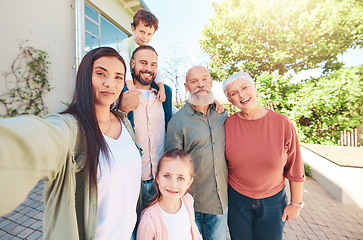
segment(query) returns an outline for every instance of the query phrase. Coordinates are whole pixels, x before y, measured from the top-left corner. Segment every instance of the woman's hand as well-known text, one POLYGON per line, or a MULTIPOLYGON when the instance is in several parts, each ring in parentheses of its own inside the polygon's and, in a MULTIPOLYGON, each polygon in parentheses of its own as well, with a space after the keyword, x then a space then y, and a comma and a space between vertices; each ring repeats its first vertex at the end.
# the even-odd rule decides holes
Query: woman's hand
POLYGON ((295 219, 298 217, 301 209, 301 207, 293 205, 291 203, 285 207, 283 214, 281 219, 283 222, 295 219))
POLYGON ((299 182, 289 181, 291 198, 291 203, 285 207, 281 220, 284 222, 289 220, 296 219, 299 215, 300 211, 303 206, 302 200, 303 190, 303 182, 299 182))

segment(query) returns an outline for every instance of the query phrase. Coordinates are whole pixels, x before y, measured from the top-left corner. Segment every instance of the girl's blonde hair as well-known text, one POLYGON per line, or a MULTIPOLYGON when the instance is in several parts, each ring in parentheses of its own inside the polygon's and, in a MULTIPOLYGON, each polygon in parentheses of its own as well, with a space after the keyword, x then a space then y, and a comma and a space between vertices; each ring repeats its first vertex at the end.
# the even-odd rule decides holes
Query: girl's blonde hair
MULTIPOLYGON (((174 159, 172 160, 178 159, 185 162, 185 163, 189 164, 190 170, 191 178, 194 178, 194 164, 192 159, 190 155, 183 150, 182 150, 178 148, 174 148, 165 152, 161 157, 158 163, 157 170, 155 174, 154 185, 155 185, 156 193, 151 199, 147 205, 146 205, 145 209, 153 205, 157 202, 162 199, 162 195, 160 191, 157 183, 156 180, 158 178, 161 167, 166 160, 170 159, 174 159)), ((190 190, 188 189, 185 194, 190 190)))

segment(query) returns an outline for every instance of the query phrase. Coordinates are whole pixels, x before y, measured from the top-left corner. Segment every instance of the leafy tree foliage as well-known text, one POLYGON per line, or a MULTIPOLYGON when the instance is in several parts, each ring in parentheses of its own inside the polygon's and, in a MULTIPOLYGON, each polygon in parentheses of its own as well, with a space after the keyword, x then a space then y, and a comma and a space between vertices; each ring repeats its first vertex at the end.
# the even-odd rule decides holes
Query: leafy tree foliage
POLYGON ((204 51, 211 57, 210 68, 214 79, 223 79, 236 71, 241 70, 249 72, 255 75, 260 75, 264 72, 277 72, 281 75, 292 69, 296 72, 303 70, 323 67, 326 71, 338 69, 343 65, 337 61, 337 55, 349 48, 363 47, 363 2, 359 0, 225 0, 219 3, 214 3, 215 15, 209 21, 202 33, 201 43, 204 51))
POLYGON ((290 83, 290 77, 275 75, 277 74, 264 74, 257 78, 256 85, 257 83, 259 94, 259 101, 262 106, 271 108, 288 116, 295 124, 299 135, 300 141, 312 143, 337 144, 340 137, 340 132, 346 129, 351 129, 359 126, 362 122, 363 108, 363 65, 356 67, 344 68, 316 79, 311 79, 295 85, 290 83))
POLYGON ((336 144, 340 137, 340 132, 346 129, 351 129, 356 127, 362 123, 363 109, 363 66, 357 67, 342 69, 331 74, 315 80, 313 79, 301 84, 301 88, 296 93, 292 101, 294 105, 291 112, 294 119, 299 126, 299 132, 306 138, 304 141, 315 143, 323 143, 336 144))
POLYGON ((256 82, 257 87, 258 85, 258 96, 260 105, 273 110, 281 113, 286 114, 292 109, 291 101, 290 101, 295 92, 299 89, 299 85, 291 84, 291 76, 280 75, 274 74, 265 73, 261 76, 257 77, 256 82))

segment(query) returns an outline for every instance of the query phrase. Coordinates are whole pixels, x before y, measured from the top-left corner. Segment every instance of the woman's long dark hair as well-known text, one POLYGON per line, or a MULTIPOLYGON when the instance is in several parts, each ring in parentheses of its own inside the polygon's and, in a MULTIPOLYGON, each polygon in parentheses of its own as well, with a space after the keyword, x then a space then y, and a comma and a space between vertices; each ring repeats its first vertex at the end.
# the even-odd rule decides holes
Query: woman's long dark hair
MULTIPOLYGON (((123 59, 114 48, 106 47, 101 47, 92 50, 85 55, 82 60, 79 67, 76 78, 76 84, 73 99, 69 106, 62 114, 68 113, 73 115, 78 121, 85 134, 87 143, 87 161, 89 180, 91 185, 97 188, 97 170, 99 163, 99 157, 101 151, 108 161, 109 155, 108 146, 99 127, 95 111, 95 105, 93 96, 92 75, 93 63, 98 59, 102 57, 115 57, 123 63, 126 76, 126 66, 123 59)), ((121 91, 119 98, 118 105, 110 106, 110 110, 117 110, 121 102, 123 91, 121 91)))

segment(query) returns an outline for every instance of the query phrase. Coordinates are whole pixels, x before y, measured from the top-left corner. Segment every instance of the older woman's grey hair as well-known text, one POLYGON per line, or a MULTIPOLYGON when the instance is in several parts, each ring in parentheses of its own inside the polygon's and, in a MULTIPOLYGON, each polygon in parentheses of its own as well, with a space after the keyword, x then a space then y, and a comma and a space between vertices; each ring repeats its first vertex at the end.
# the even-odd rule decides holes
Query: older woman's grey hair
POLYGON ((233 74, 225 80, 224 80, 222 85, 225 96, 229 99, 228 93, 227 91, 228 87, 238 79, 242 79, 246 80, 252 84, 253 85, 255 85, 254 81, 250 75, 248 73, 244 72, 238 72, 233 74))

